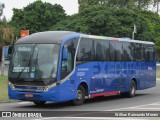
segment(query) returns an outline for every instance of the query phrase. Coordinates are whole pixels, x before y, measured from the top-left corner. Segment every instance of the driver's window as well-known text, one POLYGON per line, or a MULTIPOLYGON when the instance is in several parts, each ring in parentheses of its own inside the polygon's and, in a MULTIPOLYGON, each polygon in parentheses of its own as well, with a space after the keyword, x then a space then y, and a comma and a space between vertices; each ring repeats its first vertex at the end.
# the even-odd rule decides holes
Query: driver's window
POLYGON ((71 73, 74 67, 74 61, 76 49, 77 47, 78 39, 74 39, 67 41, 64 45, 62 55, 61 71, 61 79, 65 78, 68 74, 69 76, 69 73, 71 73))

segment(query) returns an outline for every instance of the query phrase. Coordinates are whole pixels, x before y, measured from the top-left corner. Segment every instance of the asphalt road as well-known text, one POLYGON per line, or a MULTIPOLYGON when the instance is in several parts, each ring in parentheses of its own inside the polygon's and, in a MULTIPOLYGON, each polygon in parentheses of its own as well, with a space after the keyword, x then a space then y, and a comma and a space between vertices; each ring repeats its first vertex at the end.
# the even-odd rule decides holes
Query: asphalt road
POLYGON ((157 82, 157 86, 153 88, 147 89, 148 90, 137 91, 137 93, 136 97, 132 98, 126 98, 119 96, 101 97, 91 99, 87 99, 83 105, 78 106, 74 106, 68 102, 60 103, 47 103, 43 106, 37 106, 35 105, 31 102, 19 102, 5 103, 1 103, 0 106, 0 111, 123 111, 133 110, 135 111, 144 110, 155 111, 156 110, 160 111, 160 80, 158 81, 157 82), (156 107, 154 110, 153 106, 151 104, 156 104, 156 107), (159 106, 158 108, 157 106, 158 104, 159 106), (152 108, 152 109, 149 108, 153 107, 152 108), (145 110, 144 108, 145 105, 145 110))
MULTIPOLYGON (((115 111, 160 111, 160 79, 157 79, 157 83, 156 87, 140 91, 137 91, 137 93, 136 97, 132 98, 126 98, 119 96, 102 97, 91 99, 87 99, 83 105, 78 106, 74 106, 69 103, 70 102, 58 103, 47 103, 46 105, 42 106, 37 106, 35 105, 31 102, 19 102, 5 103, 1 103, 0 106, 0 111, 21 111, 19 112, 28 111, 32 111, 30 112, 36 111, 34 112, 41 111, 55 111, 50 113, 56 113, 57 115, 54 116, 59 116, 58 113, 55 112, 58 111, 63 111, 64 114, 61 116, 70 116, 74 117, 79 116, 87 116, 87 114, 90 116, 95 116, 98 110, 99 111, 106 111, 110 112, 115 111), (66 112, 69 111, 71 112, 66 112)), ((51 118, 45 118, 41 119, 40 120, 50 119, 48 120, 52 119, 51 118)), ((102 114, 101 114, 102 116, 104 115, 102 114)))

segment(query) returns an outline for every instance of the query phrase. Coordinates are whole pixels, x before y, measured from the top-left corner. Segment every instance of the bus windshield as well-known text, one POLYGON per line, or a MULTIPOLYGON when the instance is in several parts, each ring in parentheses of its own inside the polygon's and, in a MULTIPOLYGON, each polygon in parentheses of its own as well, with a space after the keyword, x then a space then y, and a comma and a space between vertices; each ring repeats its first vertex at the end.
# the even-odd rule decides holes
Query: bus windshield
POLYGON ((11 64, 9 72, 9 76, 13 78, 16 78, 17 80, 23 78, 23 79, 27 78, 34 79, 47 79, 49 78, 56 79, 57 75, 57 67, 58 63, 59 51, 60 45, 56 44, 17 44, 19 45, 15 45, 12 56, 11 64))

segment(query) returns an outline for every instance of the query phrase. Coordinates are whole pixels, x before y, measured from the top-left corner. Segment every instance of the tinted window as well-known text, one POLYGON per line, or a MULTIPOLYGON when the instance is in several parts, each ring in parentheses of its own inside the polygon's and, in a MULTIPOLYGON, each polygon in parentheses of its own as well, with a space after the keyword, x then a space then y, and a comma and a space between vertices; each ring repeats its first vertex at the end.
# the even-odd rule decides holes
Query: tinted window
POLYGON ((115 53, 114 47, 114 43, 112 42, 109 43, 110 53, 110 61, 114 61, 115 60, 114 57, 114 51, 115 53))
POLYGON ((124 42, 123 45, 124 57, 124 61, 133 61, 134 59, 133 60, 134 56, 134 50, 133 52, 134 48, 133 49, 132 44, 128 42, 124 42))
POLYGON ((98 61, 109 61, 109 41, 97 40, 94 41, 95 49, 95 60, 98 61))
POLYGON ((123 51, 122 42, 115 42, 115 52, 114 57, 115 55, 115 61, 123 61, 123 51))
POLYGON ((150 61, 154 61, 155 57, 153 56, 155 56, 154 51, 154 46, 152 45, 144 45, 145 47, 145 61, 152 62, 150 61))
POLYGON ((77 57, 77 61, 90 61, 94 60, 94 49, 93 40, 85 38, 82 38, 80 41, 80 43, 78 49, 77 57))
POLYGON ((123 51, 122 42, 114 41, 110 41, 110 60, 113 61, 123 61, 123 51))
POLYGON ((135 61, 144 61, 145 58, 144 53, 144 49, 143 44, 137 43, 135 45, 135 61))

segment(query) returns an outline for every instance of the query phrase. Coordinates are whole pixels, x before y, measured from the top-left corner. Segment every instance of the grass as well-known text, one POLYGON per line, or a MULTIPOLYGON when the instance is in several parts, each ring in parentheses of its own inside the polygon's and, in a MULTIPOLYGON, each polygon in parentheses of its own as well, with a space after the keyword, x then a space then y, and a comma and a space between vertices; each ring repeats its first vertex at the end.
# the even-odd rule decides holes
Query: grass
POLYGON ((7 84, 8 86, 8 79, 7 81, 8 77, 6 76, 0 76, 0 103, 5 101, 9 101, 8 96, 8 89, 7 84))
POLYGON ((158 73, 157 71, 156 77, 159 78, 160 78, 160 72, 158 73))

